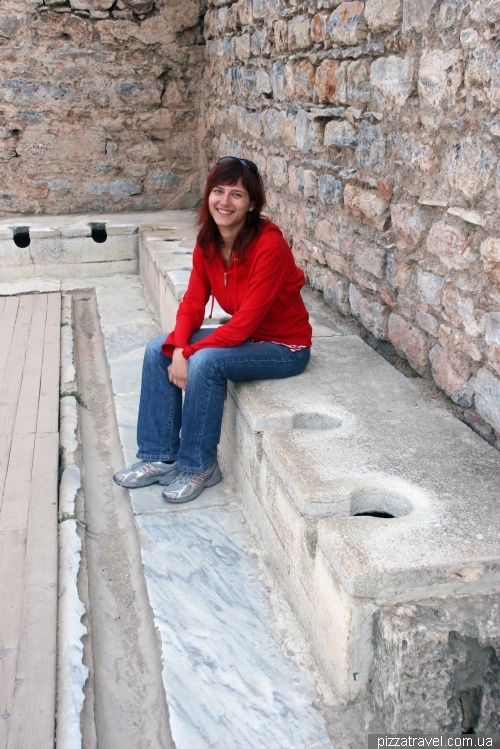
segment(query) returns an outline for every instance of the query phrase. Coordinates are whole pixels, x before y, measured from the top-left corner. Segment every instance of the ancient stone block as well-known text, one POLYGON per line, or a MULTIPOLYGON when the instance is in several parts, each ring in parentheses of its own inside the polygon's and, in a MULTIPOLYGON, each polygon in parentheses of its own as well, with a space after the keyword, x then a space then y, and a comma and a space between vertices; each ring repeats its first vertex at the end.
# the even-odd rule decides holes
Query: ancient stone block
POLYGON ((488 49, 479 47, 474 50, 471 58, 467 64, 465 75, 465 85, 468 89, 473 86, 485 86, 491 81, 492 75, 492 68, 495 58, 492 52, 488 49))
POLYGON ((311 33, 313 41, 317 43, 320 43, 326 40, 328 35, 327 26, 328 19, 329 17, 329 13, 325 11, 321 11, 314 16, 311 29, 311 33))
POLYGON ((256 72, 256 95, 265 94, 272 94, 272 87, 270 78, 267 72, 261 68, 258 68, 256 72))
POLYGON ((304 14, 293 17, 288 23, 288 45, 290 50, 302 49, 310 47, 312 43, 311 34, 311 19, 309 15, 304 14))
POLYGON ((298 149, 305 153, 320 147, 323 141, 323 125, 320 121, 309 120, 304 110, 300 110, 297 115, 295 121, 296 141, 296 145, 298 149))
POLYGON ((332 205, 341 203, 344 187, 342 182, 330 175, 320 175, 318 178, 318 197, 320 202, 324 205, 332 205))
POLYGON ((447 169, 449 185, 458 192, 462 193, 466 199, 471 200, 477 196, 487 185, 493 173, 496 158, 494 153, 477 138, 468 137, 463 139, 450 150, 447 156, 447 169))
POLYGON ((129 157, 135 161, 139 161, 157 159, 159 155, 159 149, 152 141, 146 141, 126 149, 126 152, 129 157))
POLYGON ((325 250, 325 257, 328 267, 335 272, 340 274, 347 279, 351 277, 348 264, 344 258, 332 252, 325 250))
POLYGON ((344 205, 350 213, 370 225, 382 231, 387 222, 388 216, 389 201, 381 196, 378 191, 371 190, 352 185, 346 185, 344 192, 344 205))
POLYGON ((485 338, 487 344, 492 345, 496 345, 500 346, 500 312, 494 312, 486 315, 486 334, 485 338))
POLYGON ((387 266, 386 273, 389 284, 394 288, 405 288, 409 283, 412 273, 412 268, 409 264, 402 261, 392 253, 389 253, 387 257, 387 266))
POLYGON ((367 27, 363 13, 364 7, 364 3, 356 0, 353 2, 342 2, 330 16, 327 27, 328 33, 332 41, 338 44, 345 45, 356 45, 361 43, 366 39, 367 27))
MULTIPOLYGON (((375 293, 379 293, 379 284, 375 281, 371 279, 366 277, 366 275, 360 272, 354 267, 348 275, 351 281, 361 288, 361 289, 368 290, 375 293)), ((382 295, 380 296, 384 299, 382 295)))
MULTIPOLYGON (((78 10, 106 10, 112 7, 113 3, 111 0, 72 0, 71 5, 73 9, 78 10)), ((150 7, 151 5, 150 0, 147 0, 150 7)))
POLYGON ((354 259, 357 266, 370 273, 378 278, 383 278, 384 276, 387 252, 375 246, 369 246, 359 243, 355 246, 354 255, 354 259))
POLYGON ((274 157, 270 157, 268 161, 267 172, 269 178, 273 181, 276 186, 282 186, 288 183, 288 173, 286 159, 276 156, 274 157))
POLYGON ((370 78, 371 84, 376 94, 381 105, 390 107, 394 106, 401 107, 411 93, 413 86, 413 61, 409 58, 402 58, 393 56, 379 58, 374 61, 371 66, 370 78))
POLYGON ((303 188, 304 197, 316 197, 317 193, 317 187, 318 179, 316 173, 312 170, 306 168, 303 172, 304 190, 303 188))
POLYGON ((473 260, 465 233, 441 221, 434 224, 430 229, 427 240, 427 251, 437 256, 446 268, 457 270, 465 270, 472 264, 473 260))
POLYGON ((419 310, 416 315, 416 321, 418 326, 431 335, 437 339, 439 327, 439 322, 437 318, 427 312, 419 310))
POLYGON ((399 24, 402 18, 402 0, 366 0, 364 12, 370 30, 375 33, 390 30, 399 24))
POLYGON ((483 267, 489 278, 492 282, 500 286, 500 239, 493 237, 489 237, 481 243, 480 250, 483 267))
POLYGON ((464 296, 460 290, 450 288, 443 291, 442 303, 446 313, 451 321, 457 328, 465 330, 466 334, 472 337, 476 337, 482 332, 484 332, 484 320, 477 320, 474 303, 471 297, 464 296))
POLYGON ((488 423, 492 425, 497 432, 500 432, 500 379, 494 376, 490 371, 485 368, 480 368, 477 374, 476 381, 476 391, 475 404, 479 413, 488 423))
POLYGON ((276 61, 272 67, 270 75, 270 78, 273 94, 277 101, 283 101, 286 99, 285 80, 285 72, 284 67, 280 61, 276 61))
POLYGON ((24 25, 24 20, 22 16, 11 14, 0 16, 0 37, 7 39, 16 39, 22 30, 24 25))
POLYGON ((359 167, 363 169, 373 169, 384 164, 385 156, 385 143, 381 129, 378 125, 369 125, 364 119, 361 123, 358 134, 358 144, 356 150, 356 159, 359 167))
POLYGON ((265 19, 270 16, 275 16, 281 12, 283 8, 283 0, 253 0, 252 4, 253 18, 260 19, 265 19))
POLYGON ((298 196, 302 193, 303 189, 302 174, 302 168, 297 169, 294 165, 290 165, 288 169, 288 184, 290 192, 294 195, 298 196))
POLYGON ((251 53, 250 34, 243 34, 235 38, 235 52, 237 57, 241 60, 246 60, 251 57, 251 53))
POLYGON ((256 84, 256 74, 255 70, 248 68, 242 68, 240 74, 240 84, 242 92, 245 96, 251 96, 255 94, 256 84))
POLYGON ((275 138, 279 138, 280 129, 279 127, 278 120, 281 113, 276 110, 272 108, 268 108, 265 112, 263 119, 264 135, 267 140, 274 140, 275 138))
POLYGON ((246 26, 252 23, 253 17, 252 10, 252 6, 250 0, 240 0, 236 4, 236 9, 238 17, 239 22, 242 27, 246 26))
POLYGON ((283 52, 288 49, 288 26, 286 20, 279 20, 274 23, 274 42, 277 53, 283 52))
POLYGON ((433 8, 438 0, 403 0, 403 24, 402 29, 404 33, 413 28, 417 31, 423 31, 427 26, 429 18, 433 8))
POLYGON ((445 107, 449 108, 455 106, 455 97, 462 80, 463 71, 462 58, 463 54, 461 49, 452 49, 444 52, 440 50, 429 50, 423 52, 420 63, 418 83, 418 90, 420 98, 423 103, 436 108, 445 107))
POLYGON ((435 146, 420 142, 413 138, 409 137, 405 137, 398 134, 390 134, 388 138, 393 150, 394 157, 397 163, 403 163, 407 165, 414 165, 424 172, 431 173, 435 171, 439 168, 439 161, 438 152, 435 146))
POLYGON ((453 400, 461 405, 469 407, 472 405, 474 394, 474 381, 471 382, 466 375, 459 373, 454 367, 448 355, 440 345, 437 344, 430 349, 429 356, 432 376, 437 385, 445 391, 453 400))
POLYGON ((340 65, 339 61, 326 59, 321 62, 316 71, 316 90, 318 97, 320 103, 336 103, 340 101, 339 94, 339 85, 338 76, 340 65))
POLYGON ((316 226, 315 235, 318 240, 323 242, 328 245, 338 248, 338 228, 332 223, 325 219, 318 219, 316 226))
POLYGON ((150 172, 147 179, 148 186, 155 188, 171 188, 179 186, 181 182, 181 177, 168 170, 156 169, 150 172))
POLYGON ((412 253, 424 235, 426 227, 422 211, 417 207, 406 204, 391 204, 391 214, 392 224, 397 237, 397 245, 399 250, 404 253, 412 253))
POLYGON ((346 120, 332 120, 326 124, 324 135, 324 146, 333 146, 341 148, 347 147, 351 148, 355 148, 358 142, 358 131, 346 120))
POLYGON ((306 58, 298 61, 293 70, 293 86, 295 96, 301 98, 311 98, 315 81, 315 68, 306 58))
POLYGON ((324 285, 323 289, 324 299, 329 305, 338 310, 341 314, 346 315, 350 314, 349 293, 349 282, 347 279, 336 276, 329 276, 324 285))
POLYGON ((282 111, 279 113, 278 126, 284 144, 290 146, 295 146, 296 142, 295 117, 291 114, 282 111))
POLYGON ((440 306, 445 279, 430 273, 424 271, 419 268, 416 272, 416 277, 417 285, 421 293, 422 300, 426 303, 432 306, 440 306))
POLYGON ((253 56, 266 55, 270 54, 271 48, 271 43, 269 37, 268 28, 264 28, 262 29, 257 29, 251 36, 251 52, 253 56))
MULTIPOLYGON (((370 81, 370 68, 368 63, 362 60, 358 60, 348 64, 346 71, 346 97, 348 105, 354 105, 371 101, 374 97, 370 81)), ((341 93, 340 79, 338 84, 339 98, 341 93)))
POLYGON ((493 345, 488 348, 487 355, 487 360, 489 365, 495 370, 497 374, 500 374, 500 345, 493 345))
POLYGON ((417 328, 413 326, 405 319, 397 314, 391 313, 388 322, 388 337, 398 352, 407 359, 415 370, 422 374, 428 369, 428 344, 426 335, 417 328))
POLYGON ((244 128, 248 135, 256 139, 260 139, 262 135, 262 128, 261 115, 256 112, 251 112, 246 114, 245 119, 245 124, 244 128))
POLYGON ((376 338, 383 339, 387 339, 387 325, 390 309, 376 301, 364 297, 354 284, 350 284, 349 289, 349 300, 352 314, 359 319, 364 326, 373 333, 376 338))

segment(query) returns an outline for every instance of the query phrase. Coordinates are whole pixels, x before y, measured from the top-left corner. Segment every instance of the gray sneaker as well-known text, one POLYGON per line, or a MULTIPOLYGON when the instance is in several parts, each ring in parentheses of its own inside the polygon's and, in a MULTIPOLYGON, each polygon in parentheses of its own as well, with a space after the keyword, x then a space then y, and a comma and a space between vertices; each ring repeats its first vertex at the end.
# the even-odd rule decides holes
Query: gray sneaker
POLYGON ((177 465, 177 461, 170 463, 143 460, 122 471, 115 473, 113 477, 113 481, 120 486, 127 488, 138 488, 147 486, 156 483, 163 485, 168 485, 177 479, 181 473, 177 465))
POLYGON ((167 489, 162 491, 162 496, 167 502, 181 504, 193 500, 200 495, 204 488, 213 486, 221 481, 222 477, 217 461, 209 468, 204 471, 196 473, 186 472, 181 472, 178 478, 167 489))

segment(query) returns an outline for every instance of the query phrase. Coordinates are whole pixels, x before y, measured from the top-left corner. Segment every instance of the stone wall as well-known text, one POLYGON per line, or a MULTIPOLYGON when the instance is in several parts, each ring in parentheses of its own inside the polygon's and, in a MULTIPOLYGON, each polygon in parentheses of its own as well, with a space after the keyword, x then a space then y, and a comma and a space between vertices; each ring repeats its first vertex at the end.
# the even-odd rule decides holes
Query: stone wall
POLYGON ((195 0, 174 3, 163 0, 2 0, 0 12, 0 213, 67 213, 87 211, 128 210, 192 207, 199 197, 199 87, 204 53, 203 38, 200 31, 200 2, 195 0))
POLYGON ((211 0, 205 17, 207 116, 206 149, 209 160, 228 154, 245 155, 257 161, 267 184, 269 212, 282 227, 310 281, 343 314, 353 313, 376 338, 389 341, 419 374, 428 375, 462 408, 465 420, 497 447, 500 429, 500 168, 496 170, 500 128, 500 58, 497 34, 500 27, 499 0, 371 0, 340 3, 336 0, 211 0))

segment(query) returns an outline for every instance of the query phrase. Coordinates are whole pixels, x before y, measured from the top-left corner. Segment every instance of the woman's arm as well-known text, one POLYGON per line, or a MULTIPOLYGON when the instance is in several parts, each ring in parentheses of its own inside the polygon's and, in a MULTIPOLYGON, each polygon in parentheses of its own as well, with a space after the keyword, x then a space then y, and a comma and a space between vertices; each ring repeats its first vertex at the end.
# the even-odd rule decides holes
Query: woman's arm
POLYGON ((238 345, 250 337, 259 325, 271 307, 289 276, 293 259, 290 249, 284 240, 279 241, 273 240, 267 245, 262 247, 253 261, 247 292, 238 311, 234 314, 229 322, 219 327, 211 334, 199 341, 184 348, 183 355, 187 358, 201 348, 210 347, 229 347, 238 345))
POLYGON ((201 328, 205 315, 205 308, 211 292, 211 284, 201 248, 196 244, 193 254, 193 267, 187 289, 177 311, 175 328, 168 336, 162 347, 162 352, 171 358, 176 347, 182 349, 187 345, 192 334, 201 328))

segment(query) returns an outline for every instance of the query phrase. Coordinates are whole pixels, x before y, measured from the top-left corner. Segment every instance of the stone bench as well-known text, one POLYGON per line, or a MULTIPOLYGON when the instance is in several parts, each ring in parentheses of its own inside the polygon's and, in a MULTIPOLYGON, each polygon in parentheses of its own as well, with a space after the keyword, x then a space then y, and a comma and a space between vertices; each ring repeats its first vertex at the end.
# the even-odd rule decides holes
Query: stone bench
MULTIPOLYGON (((419 713, 422 704, 413 696, 401 715, 401 695, 425 691, 415 664, 423 660, 432 632, 427 626, 429 607, 442 613, 445 632, 468 631, 467 616, 475 621, 477 642, 499 635, 499 624, 489 612, 489 596, 500 588, 500 517, 498 511, 500 455, 459 420, 424 399, 419 389, 355 335, 334 335, 323 330, 314 342, 311 362, 303 375, 285 380, 237 384, 229 383, 220 450, 264 542, 274 566, 310 638, 323 668, 341 699, 347 703, 377 688, 380 711, 391 730, 430 729, 430 722, 419 713), (414 626, 425 633, 407 655, 408 632, 395 624, 391 642, 386 641, 381 622, 408 615, 408 606, 415 607, 414 626)), ((164 327, 170 327, 189 277, 184 260, 174 260, 171 253, 161 271, 156 257, 157 275, 163 276, 161 293, 169 298, 164 327)), ((443 716, 435 723, 433 731, 452 725, 459 731, 460 693, 453 694, 457 666, 451 655, 445 669, 448 687, 442 690, 443 716)), ((490 677, 475 672, 462 692, 475 694, 473 680, 487 682, 490 677)), ((152 250, 141 246, 141 266, 153 263, 152 250)))
POLYGON ((373 641, 374 617, 384 605, 468 595, 467 606, 482 605, 481 596, 499 589, 500 580, 499 453, 448 413, 424 402, 417 388, 355 335, 315 340, 311 364, 301 376, 287 380, 230 385, 223 426, 222 451, 285 586, 325 668, 343 699, 352 700, 373 678, 374 651, 381 644, 373 641))
POLYGON ((50 278, 54 279, 85 278, 110 275, 117 273, 138 273, 139 233, 155 231, 167 237, 173 236, 174 227, 189 228, 193 221, 192 213, 184 211, 163 211, 163 212, 61 216, 10 216, 0 220, 0 278, 2 282, 17 281, 24 278, 50 278))
MULTIPOLYGON (((175 222, 175 230, 145 230, 140 232, 140 250, 139 259, 140 273, 162 328, 166 333, 174 328, 177 310, 187 288, 192 267, 192 255, 196 239, 196 232, 192 223, 184 217, 175 222)), ((228 316, 216 302, 210 319, 211 300, 207 305, 204 326, 216 326, 228 320, 228 316)))

